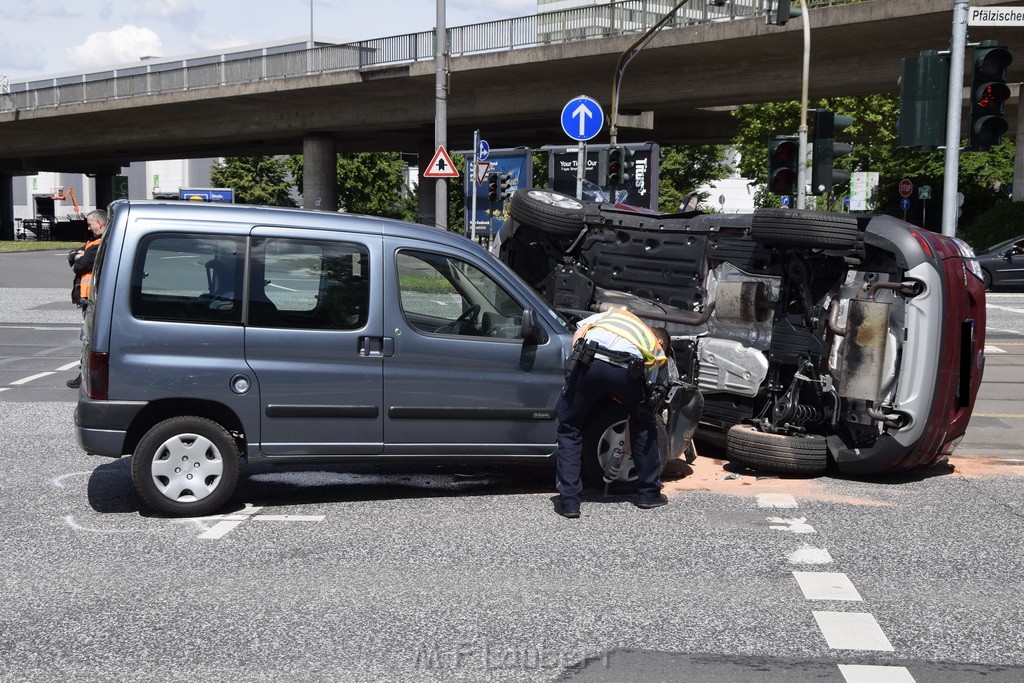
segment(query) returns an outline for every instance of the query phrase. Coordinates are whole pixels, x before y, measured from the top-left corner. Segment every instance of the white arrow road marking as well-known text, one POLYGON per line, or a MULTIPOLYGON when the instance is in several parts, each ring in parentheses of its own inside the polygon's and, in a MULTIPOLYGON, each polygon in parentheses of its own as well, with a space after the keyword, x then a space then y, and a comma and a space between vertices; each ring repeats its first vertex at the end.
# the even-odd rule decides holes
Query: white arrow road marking
POLYGON ((806 517, 796 518, 787 518, 769 517, 765 519, 770 523, 770 528, 795 533, 807 534, 810 533, 816 533, 814 527, 806 523, 806 517))

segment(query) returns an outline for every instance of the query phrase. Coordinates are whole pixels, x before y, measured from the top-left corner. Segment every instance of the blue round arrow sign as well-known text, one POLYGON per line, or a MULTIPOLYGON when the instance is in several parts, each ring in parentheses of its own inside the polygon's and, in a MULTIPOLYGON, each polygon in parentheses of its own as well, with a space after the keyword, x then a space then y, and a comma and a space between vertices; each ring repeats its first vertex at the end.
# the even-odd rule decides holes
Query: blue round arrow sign
POLYGON ((604 117, 603 112, 598 102, 587 96, 579 96, 569 101, 564 107, 561 114, 561 125, 563 130, 570 138, 580 141, 588 140, 596 136, 603 127, 604 117))

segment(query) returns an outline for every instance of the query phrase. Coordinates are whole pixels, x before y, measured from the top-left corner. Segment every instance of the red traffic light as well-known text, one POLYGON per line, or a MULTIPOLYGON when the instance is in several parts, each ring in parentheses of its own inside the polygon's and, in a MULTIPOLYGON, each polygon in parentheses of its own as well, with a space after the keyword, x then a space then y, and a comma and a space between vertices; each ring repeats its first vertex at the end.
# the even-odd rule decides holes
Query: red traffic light
POLYGON ((997 82, 983 83, 974 93, 974 105, 981 110, 991 112, 1001 112, 1003 105, 1010 97, 1010 89, 1005 83, 997 82))

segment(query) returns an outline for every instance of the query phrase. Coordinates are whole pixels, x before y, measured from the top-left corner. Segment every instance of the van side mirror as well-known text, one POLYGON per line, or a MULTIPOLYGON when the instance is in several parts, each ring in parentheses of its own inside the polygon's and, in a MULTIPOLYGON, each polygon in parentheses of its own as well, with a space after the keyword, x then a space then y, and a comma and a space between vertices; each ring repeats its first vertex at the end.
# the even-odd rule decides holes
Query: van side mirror
POLYGON ((524 341, 534 344, 541 344, 547 341, 547 336, 543 328, 537 321, 535 312, 531 309, 524 309, 522 319, 522 336, 524 341))

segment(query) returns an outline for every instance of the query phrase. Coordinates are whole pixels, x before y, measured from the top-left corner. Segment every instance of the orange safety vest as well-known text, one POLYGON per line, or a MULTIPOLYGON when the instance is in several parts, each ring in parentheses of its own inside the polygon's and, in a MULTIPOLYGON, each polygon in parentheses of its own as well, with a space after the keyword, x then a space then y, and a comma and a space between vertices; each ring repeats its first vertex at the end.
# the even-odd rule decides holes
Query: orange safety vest
MULTIPOLYGON (((87 299, 90 293, 91 289, 92 271, 91 271, 82 275, 79 286, 80 299, 87 299)), ((95 245, 98 246, 102 239, 97 239, 86 242, 83 249, 86 251, 95 245)))

